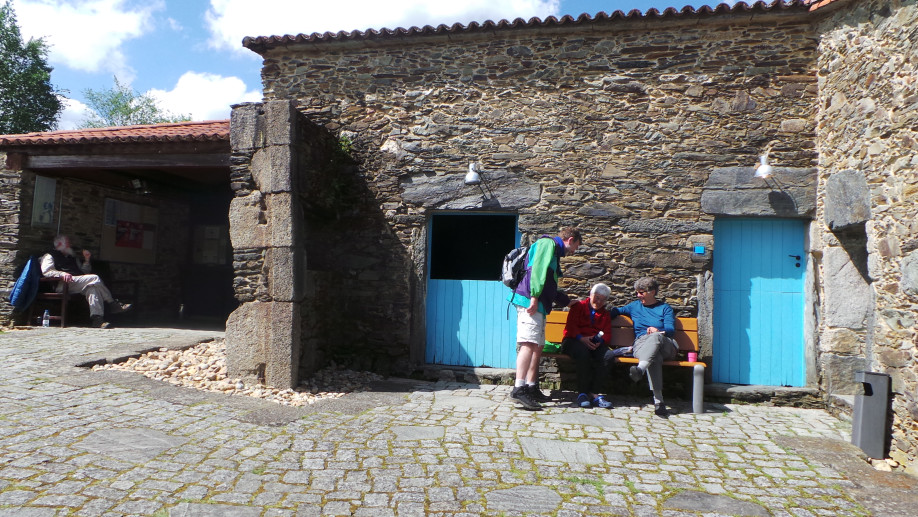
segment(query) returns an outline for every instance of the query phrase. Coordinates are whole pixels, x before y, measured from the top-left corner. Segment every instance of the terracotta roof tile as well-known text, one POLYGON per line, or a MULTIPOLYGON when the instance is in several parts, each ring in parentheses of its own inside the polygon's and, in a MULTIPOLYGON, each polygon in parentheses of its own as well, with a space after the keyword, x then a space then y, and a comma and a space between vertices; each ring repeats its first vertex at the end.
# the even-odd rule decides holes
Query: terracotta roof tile
POLYGON ((222 120, 127 126, 20 134, 16 135, 0 135, 0 146, 58 145, 63 144, 102 144, 213 141, 229 141, 229 120, 222 120))
POLYGON ((374 29, 347 31, 291 35, 249 37, 243 38, 243 46, 258 53, 274 47, 290 44, 392 39, 424 35, 436 35, 460 33, 476 33, 525 28, 584 25, 604 21, 643 21, 650 18, 668 18, 709 16, 718 14, 797 9, 804 12, 815 9, 809 5, 815 2, 826 3, 834 0, 772 0, 774 1, 738 2, 732 6, 722 2, 714 7, 702 6, 697 9, 687 5, 680 10, 670 7, 662 11, 652 8, 643 13, 636 8, 626 13, 620 10, 610 13, 600 12, 592 16, 585 13, 575 18, 567 14, 559 19, 551 15, 544 20, 534 17, 527 21, 517 17, 514 21, 502 20, 496 22, 489 20, 482 23, 472 22, 466 26, 458 23, 449 26, 445 25, 389 29, 374 29))

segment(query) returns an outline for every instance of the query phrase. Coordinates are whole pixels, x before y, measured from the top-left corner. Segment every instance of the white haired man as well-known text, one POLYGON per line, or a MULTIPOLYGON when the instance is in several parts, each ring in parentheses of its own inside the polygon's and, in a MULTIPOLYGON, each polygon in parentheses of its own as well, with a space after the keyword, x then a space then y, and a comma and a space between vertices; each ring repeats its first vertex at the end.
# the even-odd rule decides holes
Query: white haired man
MULTIPOLYGON (((69 237, 62 235, 57 235, 53 241, 54 249, 42 256, 40 264, 43 277, 58 278, 63 282, 69 284, 71 293, 78 293, 85 296, 89 305, 92 328, 109 328, 110 324, 104 320, 106 304, 111 315, 131 310, 132 304, 123 304, 113 298, 112 294, 97 275, 91 273, 91 254, 87 249, 82 249, 82 261, 73 251, 69 237)), ((58 285, 58 293, 62 290, 64 286, 58 285)))

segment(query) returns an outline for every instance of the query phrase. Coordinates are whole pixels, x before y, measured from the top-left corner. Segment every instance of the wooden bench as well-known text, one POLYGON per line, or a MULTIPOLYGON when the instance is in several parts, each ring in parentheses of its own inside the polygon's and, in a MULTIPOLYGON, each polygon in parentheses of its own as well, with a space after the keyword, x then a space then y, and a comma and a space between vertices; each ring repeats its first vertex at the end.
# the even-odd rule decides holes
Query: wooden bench
MULTIPOLYGON (((664 361, 662 365, 693 368, 693 377, 691 398, 694 413, 703 413, 704 372, 706 367, 705 363, 698 361, 691 362, 686 359, 687 352, 698 352, 698 327, 696 318, 676 318, 675 326, 676 330, 674 338, 679 347, 679 352, 675 360, 664 361)), ((612 320, 612 335, 610 341, 613 347, 630 346, 634 340, 633 321, 626 316, 621 315, 612 320)), ((565 311, 553 311, 546 317, 546 341, 560 345, 563 338, 563 330, 569 313, 565 311)), ((638 364, 638 359, 631 357, 616 357, 614 362, 625 364, 638 364)), ((571 359, 567 354, 543 354, 543 357, 553 357, 561 359, 571 359)))

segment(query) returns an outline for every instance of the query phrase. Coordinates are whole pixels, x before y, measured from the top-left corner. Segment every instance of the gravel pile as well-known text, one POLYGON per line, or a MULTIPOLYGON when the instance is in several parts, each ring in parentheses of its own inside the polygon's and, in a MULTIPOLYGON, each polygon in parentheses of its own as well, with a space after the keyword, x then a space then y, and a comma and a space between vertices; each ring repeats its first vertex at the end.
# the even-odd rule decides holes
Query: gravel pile
POLYGON ((326 398, 338 398, 347 393, 368 390, 370 382, 382 379, 380 375, 369 372, 359 372, 331 367, 318 371, 312 378, 304 380, 297 389, 279 389, 259 384, 244 384, 242 379, 227 379, 225 341, 220 339, 203 343, 184 350, 172 350, 164 348, 120 363, 93 366, 93 370, 115 370, 137 372, 150 378, 181 386, 233 395, 256 397, 291 406, 304 406, 326 398))

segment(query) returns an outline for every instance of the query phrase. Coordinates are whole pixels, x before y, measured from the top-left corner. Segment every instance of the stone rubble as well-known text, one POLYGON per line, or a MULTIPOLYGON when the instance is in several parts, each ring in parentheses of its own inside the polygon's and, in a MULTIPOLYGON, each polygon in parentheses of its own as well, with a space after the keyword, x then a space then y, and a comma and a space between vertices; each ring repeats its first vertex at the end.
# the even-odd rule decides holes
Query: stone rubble
POLYGON ((368 383, 383 378, 378 374, 341 369, 334 365, 319 371, 311 378, 303 380, 296 390, 275 388, 261 384, 246 384, 240 379, 227 378, 225 340, 214 339, 183 350, 163 348, 122 362, 94 366, 93 370, 114 370, 135 372, 152 379, 190 388, 233 395, 255 397, 290 406, 302 406, 312 404, 321 399, 338 398, 348 393, 368 390, 368 383))

